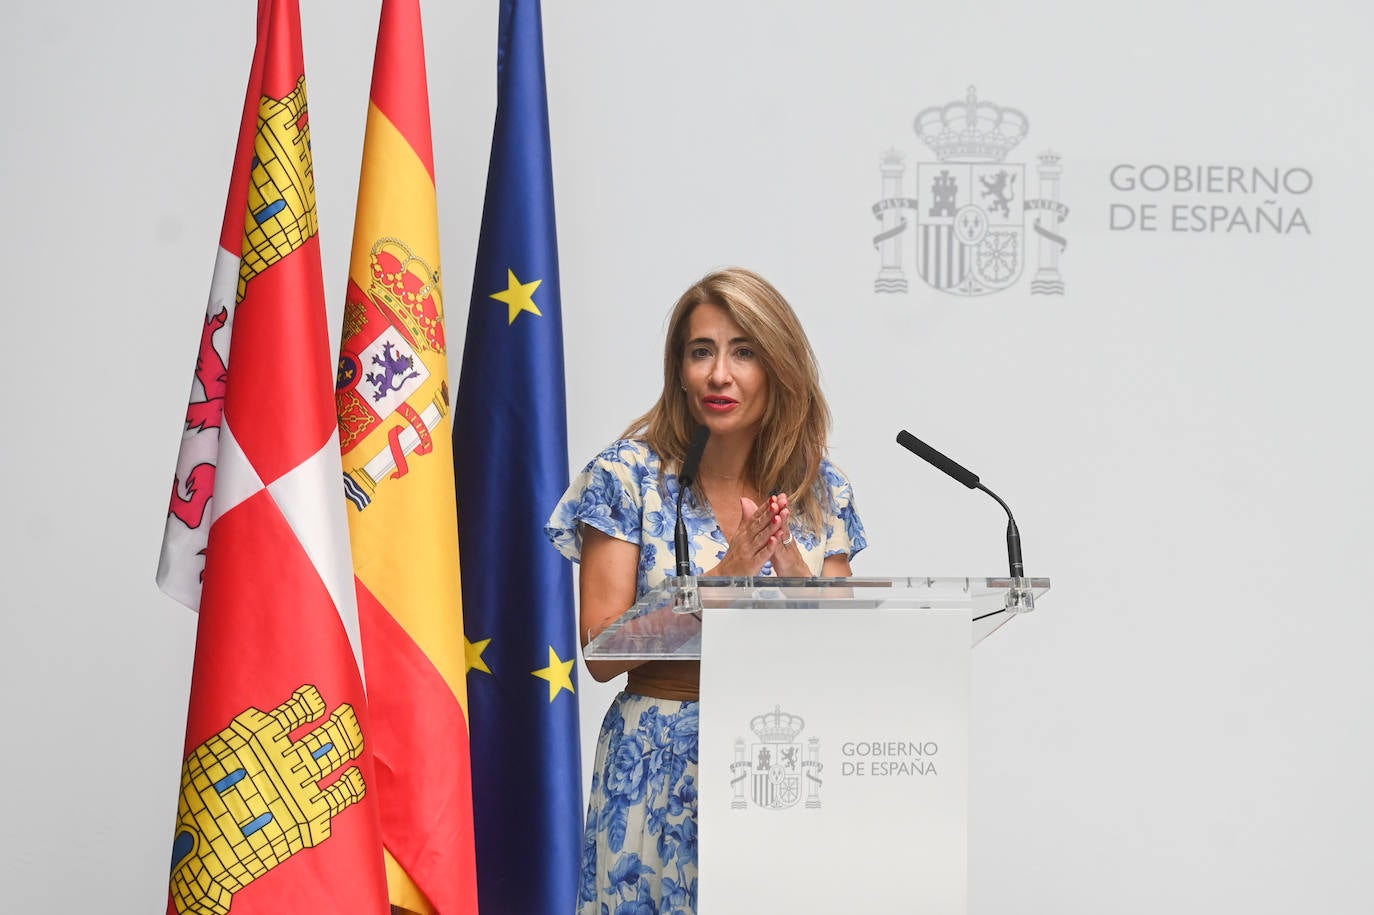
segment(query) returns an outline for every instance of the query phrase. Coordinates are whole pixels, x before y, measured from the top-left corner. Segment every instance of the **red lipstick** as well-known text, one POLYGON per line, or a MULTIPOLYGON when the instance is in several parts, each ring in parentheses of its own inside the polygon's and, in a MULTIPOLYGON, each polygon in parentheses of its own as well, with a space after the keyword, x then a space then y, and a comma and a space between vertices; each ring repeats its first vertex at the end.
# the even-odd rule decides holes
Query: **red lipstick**
POLYGON ((703 405, 706 409, 719 412, 724 412, 732 409, 738 405, 738 402, 730 398, 721 396, 709 396, 702 399, 703 405))

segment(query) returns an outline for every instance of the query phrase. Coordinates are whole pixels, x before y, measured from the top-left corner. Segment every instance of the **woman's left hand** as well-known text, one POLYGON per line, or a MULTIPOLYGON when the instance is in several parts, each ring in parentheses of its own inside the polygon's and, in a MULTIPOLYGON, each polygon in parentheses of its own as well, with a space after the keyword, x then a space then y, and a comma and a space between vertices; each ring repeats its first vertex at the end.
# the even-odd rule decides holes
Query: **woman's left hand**
POLYGON ((788 496, 785 492, 769 496, 769 510, 781 519, 783 530, 787 531, 786 537, 775 546, 772 556, 773 574, 783 577, 810 578, 812 574, 791 531, 789 520, 788 496))

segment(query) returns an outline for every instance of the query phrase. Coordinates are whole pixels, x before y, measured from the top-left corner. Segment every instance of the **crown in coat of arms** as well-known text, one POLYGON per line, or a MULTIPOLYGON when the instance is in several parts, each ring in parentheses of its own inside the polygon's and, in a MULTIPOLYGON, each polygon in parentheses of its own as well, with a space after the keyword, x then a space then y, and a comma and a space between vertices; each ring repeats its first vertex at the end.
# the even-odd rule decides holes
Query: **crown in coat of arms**
POLYGON ((965 98, 923 110, 914 118, 914 129, 919 139, 932 149, 941 161, 1002 162, 1010 151, 1026 137, 1029 127, 1028 119, 1021 111, 978 99, 975 87, 970 86, 965 98))
POLYGON ((404 242, 394 238, 383 238, 375 243, 370 253, 371 293, 376 302, 385 308, 418 349, 444 353, 446 345, 438 272, 421 258, 415 255, 404 242))
POLYGON ((774 710, 754 717, 749 724, 751 729, 764 743, 792 743, 805 726, 804 719, 798 716, 782 712, 779 705, 774 710))

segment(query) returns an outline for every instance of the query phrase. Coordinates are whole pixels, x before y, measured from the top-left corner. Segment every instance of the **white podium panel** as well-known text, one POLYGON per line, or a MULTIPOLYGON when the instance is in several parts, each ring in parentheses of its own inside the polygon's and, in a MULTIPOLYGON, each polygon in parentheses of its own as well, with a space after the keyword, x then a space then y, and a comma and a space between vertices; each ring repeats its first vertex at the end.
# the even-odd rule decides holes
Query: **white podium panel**
POLYGON ((756 913, 919 912, 934 915, 962 915, 966 909, 970 609, 711 609, 702 610, 699 831, 699 910, 705 915, 756 913))

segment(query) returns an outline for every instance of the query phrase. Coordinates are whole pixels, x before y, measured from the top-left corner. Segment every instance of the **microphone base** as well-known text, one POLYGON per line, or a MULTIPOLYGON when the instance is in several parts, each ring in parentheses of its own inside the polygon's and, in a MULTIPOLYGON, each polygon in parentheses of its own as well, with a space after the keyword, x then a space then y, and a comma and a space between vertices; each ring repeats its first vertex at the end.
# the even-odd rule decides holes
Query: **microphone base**
POLYGON ((678 613, 699 613, 701 609, 700 596, 695 576, 678 576, 674 579, 678 589, 674 596, 673 612, 678 613))
POLYGON ((1021 614, 1032 612, 1035 608, 1034 595, 1029 579, 1018 577, 1011 579, 1011 586, 1006 593, 1004 608, 1006 612, 1021 614))

